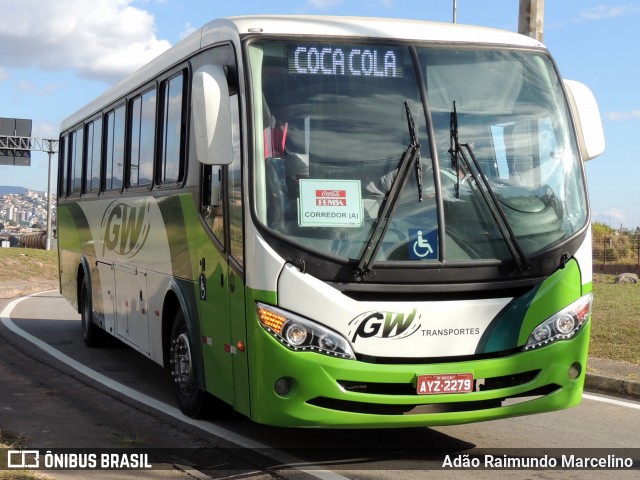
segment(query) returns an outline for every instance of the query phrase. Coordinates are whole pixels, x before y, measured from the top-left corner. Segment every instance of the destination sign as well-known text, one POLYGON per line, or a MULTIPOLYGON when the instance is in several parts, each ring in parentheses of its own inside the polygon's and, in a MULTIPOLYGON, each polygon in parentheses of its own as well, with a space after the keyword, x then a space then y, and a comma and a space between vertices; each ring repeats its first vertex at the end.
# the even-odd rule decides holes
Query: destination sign
POLYGON ((359 76, 389 78, 398 78, 403 76, 402 49, 385 46, 354 45, 334 46, 310 45, 296 45, 289 50, 289 73, 311 75, 350 76, 359 76))

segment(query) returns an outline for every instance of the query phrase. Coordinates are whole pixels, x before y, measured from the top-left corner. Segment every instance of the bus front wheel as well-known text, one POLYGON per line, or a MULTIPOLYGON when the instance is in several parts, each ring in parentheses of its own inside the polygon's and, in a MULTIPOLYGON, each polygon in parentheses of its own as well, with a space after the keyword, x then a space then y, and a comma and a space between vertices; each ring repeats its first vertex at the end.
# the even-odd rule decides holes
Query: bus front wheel
POLYGON ((174 391, 180 410, 186 415, 193 418, 199 417, 203 409, 205 398, 205 394, 197 385, 195 375, 194 361, 192 353, 192 344, 186 324, 183 312, 179 309, 175 316, 172 328, 170 344, 170 370, 174 385, 174 391))

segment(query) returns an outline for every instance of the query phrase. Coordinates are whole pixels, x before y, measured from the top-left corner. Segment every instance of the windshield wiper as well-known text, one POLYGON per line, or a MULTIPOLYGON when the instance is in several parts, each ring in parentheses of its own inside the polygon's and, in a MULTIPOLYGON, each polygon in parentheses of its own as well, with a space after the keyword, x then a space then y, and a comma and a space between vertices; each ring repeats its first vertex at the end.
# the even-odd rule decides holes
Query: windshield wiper
POLYGON ((511 225, 478 161, 477 160, 469 143, 460 144, 458 138, 458 123, 456 107, 454 100, 450 123, 450 141, 451 147, 449 151, 457 175, 456 195, 459 199, 460 189, 460 158, 464 163, 464 165, 473 178, 491 213, 519 270, 529 270, 531 264, 512 229, 511 225), (466 155, 465 150, 471 159, 471 163, 466 155))
POLYGON ((420 145, 417 141, 415 125, 408 103, 404 101, 410 138, 410 142, 399 161, 397 172, 385 197, 374 225, 373 230, 354 273, 356 277, 361 277, 371 272, 370 265, 376 256, 381 245, 381 241, 385 234, 397 206, 400 195, 408 178, 412 165, 416 168, 418 187, 418 200, 423 201, 422 182, 422 172, 420 152, 420 145))
POLYGON ((456 184, 455 188, 456 198, 460 199, 460 162, 459 158, 460 154, 460 146, 458 138, 458 129, 456 105, 454 100, 453 105, 453 109, 450 116, 450 147, 449 152, 451 159, 452 168, 454 168, 456 172, 456 184))

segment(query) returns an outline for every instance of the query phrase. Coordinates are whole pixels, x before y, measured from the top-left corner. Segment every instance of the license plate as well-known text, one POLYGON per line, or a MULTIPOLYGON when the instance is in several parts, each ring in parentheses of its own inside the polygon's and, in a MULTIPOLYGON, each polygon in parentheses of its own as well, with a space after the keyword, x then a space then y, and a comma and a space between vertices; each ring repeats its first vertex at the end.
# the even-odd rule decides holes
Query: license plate
POLYGON ((448 374, 422 375, 418 376, 416 390, 419 395, 439 394, 460 393, 473 392, 473 373, 459 373, 457 374, 448 374))

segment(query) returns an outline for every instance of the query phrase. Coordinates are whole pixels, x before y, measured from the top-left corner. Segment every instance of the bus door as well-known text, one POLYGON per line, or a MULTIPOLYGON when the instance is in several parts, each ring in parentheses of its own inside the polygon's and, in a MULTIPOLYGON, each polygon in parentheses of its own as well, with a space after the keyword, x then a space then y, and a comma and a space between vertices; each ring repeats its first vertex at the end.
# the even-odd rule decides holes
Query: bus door
POLYGON ((244 302, 244 286, 239 263, 242 261, 242 220, 241 199, 227 194, 233 190, 223 184, 229 182, 230 176, 228 167, 204 167, 203 181, 211 187, 210 200, 203 196, 203 201, 210 201, 210 205, 202 204, 202 217, 213 235, 213 242, 203 242, 200 251, 200 327, 202 334, 203 352, 207 390, 231 405, 235 405, 237 400, 234 393, 236 388, 247 389, 241 385, 248 381, 244 348, 244 343, 246 328, 244 302), (236 210, 239 216, 238 220, 231 218, 236 210), (231 205, 235 202, 240 202, 240 206, 231 205))
POLYGON ((201 215, 213 241, 201 242, 200 257, 200 315, 207 390, 230 404, 243 413, 249 414, 248 364, 245 349, 246 334, 245 289, 243 277, 244 246, 243 219, 243 202, 239 124, 238 94, 229 96, 234 141, 232 162, 227 165, 202 165, 201 215))

